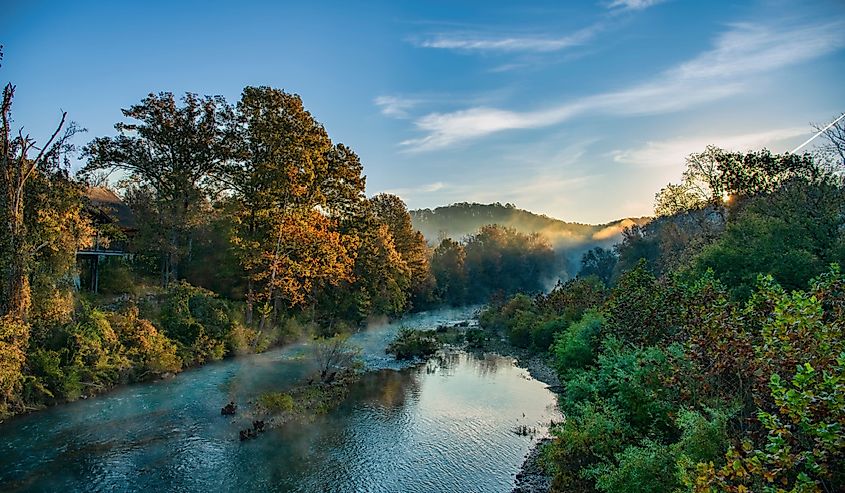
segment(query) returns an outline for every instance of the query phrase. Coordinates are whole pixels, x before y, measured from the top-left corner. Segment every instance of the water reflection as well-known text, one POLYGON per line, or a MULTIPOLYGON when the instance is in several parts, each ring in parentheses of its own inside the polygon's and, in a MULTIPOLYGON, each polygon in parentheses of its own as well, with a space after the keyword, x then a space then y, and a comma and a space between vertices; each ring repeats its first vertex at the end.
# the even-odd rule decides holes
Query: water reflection
MULTIPOLYGON (((553 395, 508 358, 452 352, 443 354, 426 365, 408 368, 384 356, 384 348, 399 328, 390 324, 354 335, 370 368, 376 368, 351 389, 350 398, 337 409, 308 423, 292 424, 265 433, 259 440, 239 443, 236 433, 245 423, 218 415, 221 404, 231 399, 244 404, 264 390, 277 390, 303 377, 310 369, 299 355, 308 350, 307 344, 200 368, 172 380, 124 388, 102 398, 82 401, 28 416, 0 425, 0 491, 372 491, 376 492, 507 491, 531 441, 510 431, 518 425, 536 426, 556 418, 553 395)), ((403 321, 403 325, 431 328, 445 321, 460 319, 461 313, 434 312, 403 321)))

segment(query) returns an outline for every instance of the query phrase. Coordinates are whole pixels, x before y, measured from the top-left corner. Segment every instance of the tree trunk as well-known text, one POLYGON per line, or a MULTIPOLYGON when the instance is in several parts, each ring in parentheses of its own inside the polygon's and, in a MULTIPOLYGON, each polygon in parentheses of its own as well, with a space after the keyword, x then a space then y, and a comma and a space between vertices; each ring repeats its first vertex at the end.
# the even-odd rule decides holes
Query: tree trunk
POLYGON ((24 228, 23 221, 23 211, 20 202, 13 199, 11 200, 8 221, 10 236, 9 247, 10 263, 5 282, 5 290, 6 300, 5 314, 11 315, 21 320, 26 320, 30 306, 30 286, 27 265, 27 255, 23 243, 24 228))
POLYGON ((253 318, 254 292, 254 287, 252 278, 248 275, 248 281, 246 301, 246 306, 245 321, 247 325, 252 324, 253 318))

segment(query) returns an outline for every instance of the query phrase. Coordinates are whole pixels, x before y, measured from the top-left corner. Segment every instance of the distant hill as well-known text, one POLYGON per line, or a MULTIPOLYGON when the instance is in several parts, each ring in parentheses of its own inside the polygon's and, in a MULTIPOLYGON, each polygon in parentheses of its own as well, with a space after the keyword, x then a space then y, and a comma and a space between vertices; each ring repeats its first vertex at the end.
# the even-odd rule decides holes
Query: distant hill
POLYGON ((547 238, 558 253, 567 258, 570 266, 569 271, 576 269, 582 253, 596 246, 609 247, 620 241, 622 230, 635 224, 644 225, 652 218, 645 217, 620 219, 609 223, 596 225, 568 222, 520 209, 511 204, 501 204, 457 203, 448 206, 410 211, 414 227, 421 231, 431 245, 437 244, 442 238, 447 237, 459 240, 478 231, 480 227, 490 224, 497 224, 513 228, 524 233, 539 233, 547 238))

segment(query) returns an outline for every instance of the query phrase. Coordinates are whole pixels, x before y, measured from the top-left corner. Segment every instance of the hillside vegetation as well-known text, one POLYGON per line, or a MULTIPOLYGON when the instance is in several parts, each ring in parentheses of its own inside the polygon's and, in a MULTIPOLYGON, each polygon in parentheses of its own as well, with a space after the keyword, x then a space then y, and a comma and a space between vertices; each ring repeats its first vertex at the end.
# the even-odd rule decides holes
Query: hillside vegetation
POLYGON ((459 239, 477 233, 482 226, 495 224, 511 228, 523 234, 539 233, 556 249, 567 249, 598 246, 608 247, 618 242, 624 229, 636 225, 642 225, 648 222, 649 218, 627 218, 597 225, 568 222, 518 208, 514 205, 497 203, 487 204, 461 202, 432 209, 419 209, 410 211, 412 222, 415 228, 423 233, 429 243, 435 243, 445 237, 459 239))
POLYGON ((559 285, 549 295, 516 296, 492 306, 479 317, 484 329, 507 336, 512 343, 548 357, 563 385, 559 403, 567 420, 553 427, 553 439, 544 450, 544 465, 554 476, 553 491, 652 492, 831 492, 845 489, 845 298, 845 193, 841 163, 820 155, 771 154, 768 150, 738 154, 712 148, 690 157, 682 184, 666 186, 656 197, 657 221, 625 230, 622 242, 611 251, 599 250, 584 258, 582 276, 559 285))

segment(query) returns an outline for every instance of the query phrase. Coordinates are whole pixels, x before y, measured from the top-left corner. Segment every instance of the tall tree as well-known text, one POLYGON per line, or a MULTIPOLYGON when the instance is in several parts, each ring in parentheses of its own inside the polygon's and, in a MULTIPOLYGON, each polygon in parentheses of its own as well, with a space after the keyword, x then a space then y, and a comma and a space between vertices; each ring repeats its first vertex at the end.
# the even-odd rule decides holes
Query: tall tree
POLYGON ((141 199, 133 205, 146 205, 150 210, 138 215, 154 247, 159 251, 162 285, 180 277, 179 263, 190 255, 194 229, 202 217, 202 208, 213 179, 221 174, 225 162, 230 158, 232 109, 222 97, 201 97, 190 92, 181 97, 181 106, 172 93, 163 92, 158 94, 150 94, 138 104, 122 111, 123 115, 133 121, 115 123, 118 136, 96 138, 83 149, 88 162, 82 171, 83 176, 104 170, 119 170, 129 174, 132 196, 141 199))
MULTIPOLYGON (((364 181, 360 174, 360 162, 351 150, 343 146, 334 147, 325 130, 304 107, 299 96, 269 87, 246 87, 237 106, 238 143, 235 159, 227 169, 225 181, 233 192, 235 204, 232 240, 247 278, 247 319, 251 320, 255 302, 272 304, 273 313, 284 303, 298 305, 313 297, 314 289, 322 283, 336 283, 350 278, 356 238, 338 232, 338 222, 363 192, 364 181)), ((269 312, 264 310, 260 325, 265 325, 269 312)))
POLYGON ((467 281, 465 261, 467 256, 463 246, 450 238, 444 238, 434 251, 431 262, 432 272, 436 280, 439 296, 442 301, 455 305, 462 305, 466 298, 467 281))
POLYGON ((370 199, 375 217, 381 222, 387 226, 393 238, 396 250, 411 270, 412 305, 418 308, 422 308, 431 303, 435 286, 435 282, 430 270, 430 255, 424 235, 413 227, 410 215, 405 204, 399 196, 383 193, 377 195, 370 199))
MULTIPOLYGON (((20 130, 14 136, 12 128, 11 110, 16 86, 9 84, 4 87, 2 102, 2 141, 0 145, 0 167, 2 167, 0 203, 5 231, 2 237, 2 256, 3 264, 2 297, 0 301, 0 312, 25 320, 30 309, 30 276, 36 254, 53 246, 50 238, 36 236, 38 216, 26 215, 28 199, 32 198, 28 188, 39 176, 61 173, 62 166, 67 164, 66 153, 73 149, 70 140, 79 130, 73 122, 66 126, 67 113, 63 113, 56 129, 44 145, 38 145, 34 139, 20 130)), ((44 210, 44 219, 49 218, 52 211, 44 210)))

